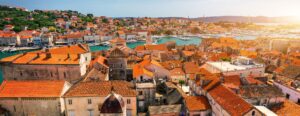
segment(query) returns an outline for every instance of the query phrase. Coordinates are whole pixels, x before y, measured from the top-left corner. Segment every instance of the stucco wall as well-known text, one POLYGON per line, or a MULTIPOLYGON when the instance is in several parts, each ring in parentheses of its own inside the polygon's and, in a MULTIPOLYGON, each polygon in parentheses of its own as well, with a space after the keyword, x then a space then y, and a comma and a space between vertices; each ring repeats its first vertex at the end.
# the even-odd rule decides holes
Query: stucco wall
POLYGON ((274 85, 280 88, 284 94, 284 95, 289 94, 290 95, 289 100, 293 101, 293 102, 297 103, 298 99, 300 99, 300 92, 294 89, 288 87, 279 83, 275 82, 274 81, 274 85))
POLYGON ((59 98, 46 99, 44 98, 36 98, 20 99, 22 98, 14 99, 8 99, 3 98, 5 99, 0 99, 0 103, 4 108, 9 110, 12 115, 13 116, 19 116, 23 114, 26 115, 45 116, 60 116, 64 113, 63 112, 60 107, 61 107, 60 103, 59 98))
MULTIPOLYGON (((96 116, 100 115, 99 106, 99 105, 104 103, 105 97, 67 97, 69 98, 65 98, 66 110, 66 115, 68 116, 71 110, 72 111, 75 113, 75 116, 88 116, 89 114, 89 110, 92 110, 94 115, 96 116), (72 100, 72 104, 69 104, 68 101, 70 99, 72 100), (88 99, 91 99, 91 104, 88 104, 88 99)), ((136 97, 123 97, 124 102, 126 106, 126 110, 129 111, 131 111, 132 116, 136 116, 136 110, 137 112, 136 103, 136 97), (130 104, 127 104, 127 99, 130 99, 130 104)))

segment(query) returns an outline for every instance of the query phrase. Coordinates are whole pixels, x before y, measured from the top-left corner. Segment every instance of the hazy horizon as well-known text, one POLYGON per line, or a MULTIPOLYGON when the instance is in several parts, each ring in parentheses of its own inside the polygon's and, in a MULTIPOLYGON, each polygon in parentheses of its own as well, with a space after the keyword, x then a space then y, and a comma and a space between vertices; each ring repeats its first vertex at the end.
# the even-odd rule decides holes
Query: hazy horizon
POLYGON ((49 1, 41 0, 1 0, 0 5, 17 6, 26 8, 30 10, 36 10, 34 9, 45 10, 74 10, 84 14, 91 13, 97 16, 122 17, 190 17, 190 18, 218 16, 248 16, 255 17, 259 16, 272 17, 282 17, 291 16, 300 17, 300 14, 297 14, 297 11, 300 11, 300 7, 298 7, 300 1, 294 0, 253 0, 249 1, 233 0, 147 0, 143 1, 139 0, 77 0, 53 0, 49 1))

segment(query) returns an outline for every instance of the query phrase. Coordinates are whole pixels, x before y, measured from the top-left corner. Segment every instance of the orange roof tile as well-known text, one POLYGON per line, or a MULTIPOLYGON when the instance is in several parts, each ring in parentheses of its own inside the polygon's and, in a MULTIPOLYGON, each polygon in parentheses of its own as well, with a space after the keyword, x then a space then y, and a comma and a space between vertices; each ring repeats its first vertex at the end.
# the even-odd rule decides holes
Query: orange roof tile
POLYGON ((164 44, 160 44, 156 45, 145 45, 145 48, 148 50, 153 50, 164 51, 168 51, 168 49, 166 45, 164 44))
POLYGON ((183 68, 174 68, 174 69, 170 71, 170 75, 173 76, 174 76, 181 75, 179 76, 183 75, 184 77, 185 74, 182 69, 183 68))
POLYGON ((13 61, 13 63, 18 64, 26 64, 30 62, 32 60, 37 57, 37 54, 27 53, 26 54, 22 56, 17 58, 17 59, 13 61))
POLYGON ((138 64, 134 65, 133 68, 133 77, 135 78, 143 74, 145 74, 149 76, 149 77, 153 77, 154 74, 146 69, 145 70, 145 66, 150 65, 151 64, 151 60, 144 60, 138 64))
POLYGON ((21 54, 17 55, 2 59, 1 62, 11 62, 17 64, 79 64, 79 54, 81 54, 89 52, 89 48, 85 45, 74 45, 72 46, 67 46, 56 48, 49 49, 49 51, 40 50, 40 51, 29 52, 24 54, 21 54), (45 54, 50 54, 51 57, 46 57, 47 55, 45 54))
POLYGON ((62 93, 64 86, 66 82, 61 80, 57 81, 45 80, 36 80, 32 81, 5 81, 1 84, 0 93, 0 97, 6 97, 4 98, 11 97, 53 97, 60 97, 62 93))
POLYGON ((210 109, 211 109, 211 107, 206 97, 204 96, 188 96, 184 98, 185 100, 186 106, 189 111, 189 112, 196 111, 204 111, 210 109))
POLYGON ((185 72, 185 73, 189 74, 193 73, 194 74, 198 72, 199 70, 199 66, 194 62, 184 62, 184 66, 183 64, 184 67, 183 68, 185 72))
POLYGON ((112 43, 123 42, 121 43, 126 42, 125 39, 121 38, 120 38, 113 38, 115 39, 111 39, 110 42, 112 43))
POLYGON ((183 55, 186 56, 191 56, 195 53, 192 51, 182 51, 183 55))
POLYGON ((273 111, 280 116, 296 116, 300 114, 300 106, 288 100, 285 100, 282 105, 282 106, 272 108, 272 112, 273 111))
POLYGON ((98 82, 93 81, 89 82, 82 82, 78 83, 69 89, 64 96, 65 97, 82 97, 101 96, 106 96, 110 94, 113 91, 118 94, 119 94, 124 97, 135 97, 136 95, 135 89, 133 89, 131 83, 124 81, 100 81, 98 82))
POLYGON ((219 85, 209 91, 209 93, 216 102, 225 110, 231 115, 234 116, 239 116, 243 115, 248 112, 253 108, 253 106, 245 101, 240 97, 234 93, 233 92, 222 85, 219 85))
POLYGON ((240 77, 239 75, 233 75, 231 76, 224 76, 224 83, 227 84, 231 84, 235 86, 240 87, 241 86, 241 82, 240 77))

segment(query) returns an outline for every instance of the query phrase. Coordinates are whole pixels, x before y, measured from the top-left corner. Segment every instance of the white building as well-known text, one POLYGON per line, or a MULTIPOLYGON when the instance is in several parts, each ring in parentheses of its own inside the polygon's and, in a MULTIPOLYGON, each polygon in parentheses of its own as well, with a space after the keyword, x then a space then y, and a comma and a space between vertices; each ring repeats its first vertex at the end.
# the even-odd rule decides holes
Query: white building
POLYGON ((137 112, 136 103, 136 94, 135 90, 131 84, 131 83, 124 81, 101 81, 97 82, 82 82, 75 85, 64 95, 65 106, 66 110, 66 116, 136 116, 137 112))
POLYGON ((208 62, 202 66, 211 73, 221 73, 226 76, 236 75, 240 75, 240 77, 247 77, 251 75, 251 76, 256 77, 260 77, 264 76, 265 68, 266 67, 262 64, 260 64, 254 63, 252 59, 244 57, 238 57, 238 58, 234 60, 231 62, 227 62, 223 61, 219 62, 208 62))
POLYGON ((285 95, 286 99, 288 99, 296 103, 300 104, 300 90, 299 88, 295 88, 288 85, 279 81, 274 81, 274 82, 273 84, 279 88, 280 88, 284 95, 285 95))

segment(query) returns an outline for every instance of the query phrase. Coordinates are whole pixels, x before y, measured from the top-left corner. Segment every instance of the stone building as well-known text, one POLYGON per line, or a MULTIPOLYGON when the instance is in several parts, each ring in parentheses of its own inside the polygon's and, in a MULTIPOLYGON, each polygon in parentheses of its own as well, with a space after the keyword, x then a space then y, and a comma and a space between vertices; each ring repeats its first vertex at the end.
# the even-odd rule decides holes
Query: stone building
POLYGON ((64 95, 64 99, 66 106, 65 105, 66 111, 66 116, 104 116, 108 115, 121 116, 136 116, 137 109, 136 106, 136 93, 132 86, 129 82, 123 81, 103 81, 99 82, 82 82, 75 85, 64 95))
POLYGON ((127 54, 119 48, 117 47, 113 48, 112 49, 109 53, 107 58, 109 69, 110 67, 109 72, 109 80, 126 80, 126 76, 127 60, 127 54))
POLYGON ((42 80, 37 80, 33 81, 4 81, 1 86, 0 93, 0 104, 1 106, 9 111, 11 116, 21 116, 19 115, 28 116, 64 116, 65 105, 61 96, 70 88, 71 84, 65 81, 59 80, 60 81, 42 80))
POLYGON ((41 79, 48 80, 66 80, 72 83, 76 82, 82 79, 82 77, 86 74, 88 66, 91 60, 91 54, 89 50, 88 46, 79 44, 80 45, 67 46, 56 48, 43 50, 21 54, 16 55, 9 57, 1 59, 0 61, 1 67, 2 65, 3 76, 5 80, 43 80, 41 79))

